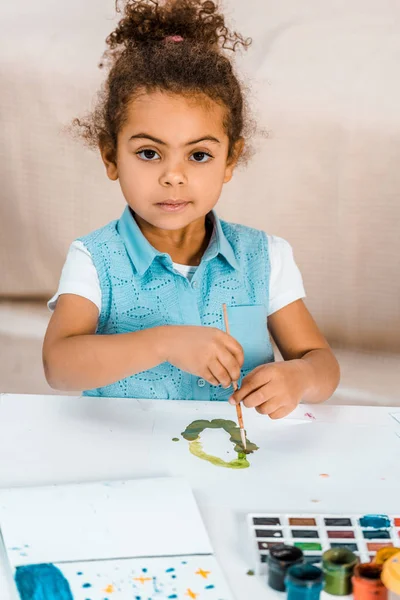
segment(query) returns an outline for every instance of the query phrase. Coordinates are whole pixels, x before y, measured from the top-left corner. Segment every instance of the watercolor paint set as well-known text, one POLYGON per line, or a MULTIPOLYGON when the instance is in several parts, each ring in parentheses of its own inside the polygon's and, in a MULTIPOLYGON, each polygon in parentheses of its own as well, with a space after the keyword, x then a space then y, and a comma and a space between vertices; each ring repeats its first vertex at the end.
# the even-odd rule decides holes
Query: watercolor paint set
POLYGON ((270 514, 254 513, 248 515, 248 524, 254 557, 254 571, 260 575, 267 573, 267 559, 271 546, 282 544, 293 546, 301 549, 307 562, 317 564, 321 562, 322 555, 327 549, 344 547, 353 552, 363 562, 369 562, 374 559, 377 551, 385 547, 395 547, 400 546, 400 514, 396 516, 382 515, 366 515, 350 514, 346 515, 330 514, 270 514))

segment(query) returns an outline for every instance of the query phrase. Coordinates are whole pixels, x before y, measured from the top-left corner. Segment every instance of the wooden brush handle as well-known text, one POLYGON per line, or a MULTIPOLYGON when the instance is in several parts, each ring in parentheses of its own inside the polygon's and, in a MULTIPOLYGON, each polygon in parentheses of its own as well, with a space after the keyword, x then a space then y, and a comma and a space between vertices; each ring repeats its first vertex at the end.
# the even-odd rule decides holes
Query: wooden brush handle
MULTIPOLYGON (((228 320, 227 307, 225 303, 224 302, 222 306, 223 308, 224 321, 225 325, 226 333, 230 334, 229 322, 228 320)), ((237 381, 233 381, 232 383, 234 391, 237 391, 238 387, 237 381)))
POLYGON ((244 429, 244 426, 242 413, 241 404, 239 403, 237 404, 236 405, 237 416, 238 420, 240 429, 244 429))

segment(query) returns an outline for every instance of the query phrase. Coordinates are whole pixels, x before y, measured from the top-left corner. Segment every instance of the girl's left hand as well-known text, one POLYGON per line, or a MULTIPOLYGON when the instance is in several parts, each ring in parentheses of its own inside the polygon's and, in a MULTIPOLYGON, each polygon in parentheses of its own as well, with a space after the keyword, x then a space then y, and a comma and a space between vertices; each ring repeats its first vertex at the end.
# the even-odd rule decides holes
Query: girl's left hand
POLYGON ((308 378, 308 369, 309 365, 299 358, 291 360, 261 365, 257 367, 243 379, 240 389, 235 392, 228 401, 234 405, 241 401, 247 408, 254 407, 259 413, 267 415, 272 419, 278 419, 286 416, 294 410, 300 402, 307 388, 308 378))

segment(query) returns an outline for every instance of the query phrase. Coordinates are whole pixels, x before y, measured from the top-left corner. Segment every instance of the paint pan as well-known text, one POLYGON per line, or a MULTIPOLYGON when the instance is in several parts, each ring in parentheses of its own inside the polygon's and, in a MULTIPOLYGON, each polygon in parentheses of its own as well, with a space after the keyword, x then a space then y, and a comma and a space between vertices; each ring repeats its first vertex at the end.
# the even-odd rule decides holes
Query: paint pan
POLYGON ((319 538, 319 534, 317 530, 305 529, 293 529, 291 530, 292 534, 292 537, 297 538, 319 538))
POLYGON ((259 538, 283 538, 283 534, 281 530, 265 529, 256 529, 256 537, 259 538))
POLYGON ((279 518, 269 518, 265 517, 259 518, 255 517, 253 520, 254 525, 271 526, 279 526, 281 523, 279 518))
POLYGON ((359 523, 361 527, 366 528, 370 527, 375 529, 386 528, 390 527, 392 525, 390 518, 386 515, 369 514, 364 516, 359 519, 359 523))

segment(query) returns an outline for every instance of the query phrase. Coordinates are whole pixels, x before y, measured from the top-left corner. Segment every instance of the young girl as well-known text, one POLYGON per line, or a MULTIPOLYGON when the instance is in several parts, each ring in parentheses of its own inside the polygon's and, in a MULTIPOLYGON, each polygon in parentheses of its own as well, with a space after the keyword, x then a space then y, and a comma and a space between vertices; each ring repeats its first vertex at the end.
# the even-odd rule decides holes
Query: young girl
POLYGON ((86 390, 85 395, 119 397, 240 401, 275 419, 290 413, 300 401, 321 402, 330 397, 339 382, 338 363, 305 306, 302 279, 287 242, 256 229, 219 220, 215 210, 223 184, 230 181, 238 161, 243 161, 247 150, 243 92, 225 50, 250 44, 237 33, 231 34, 212 0, 170 0, 162 5, 155 0, 127 0, 122 19, 107 40, 110 49, 104 54, 111 67, 96 111, 85 121, 74 121, 88 142, 99 147, 109 179, 118 180, 127 204, 121 218, 74 242, 69 251, 56 296, 48 303, 53 312, 44 341, 43 356, 46 379, 52 387, 62 390, 86 390), (275 363, 269 332, 285 360, 275 363), (224 330, 223 303, 228 309, 230 335, 224 330), (232 394, 231 384, 238 380, 239 390, 232 394))

